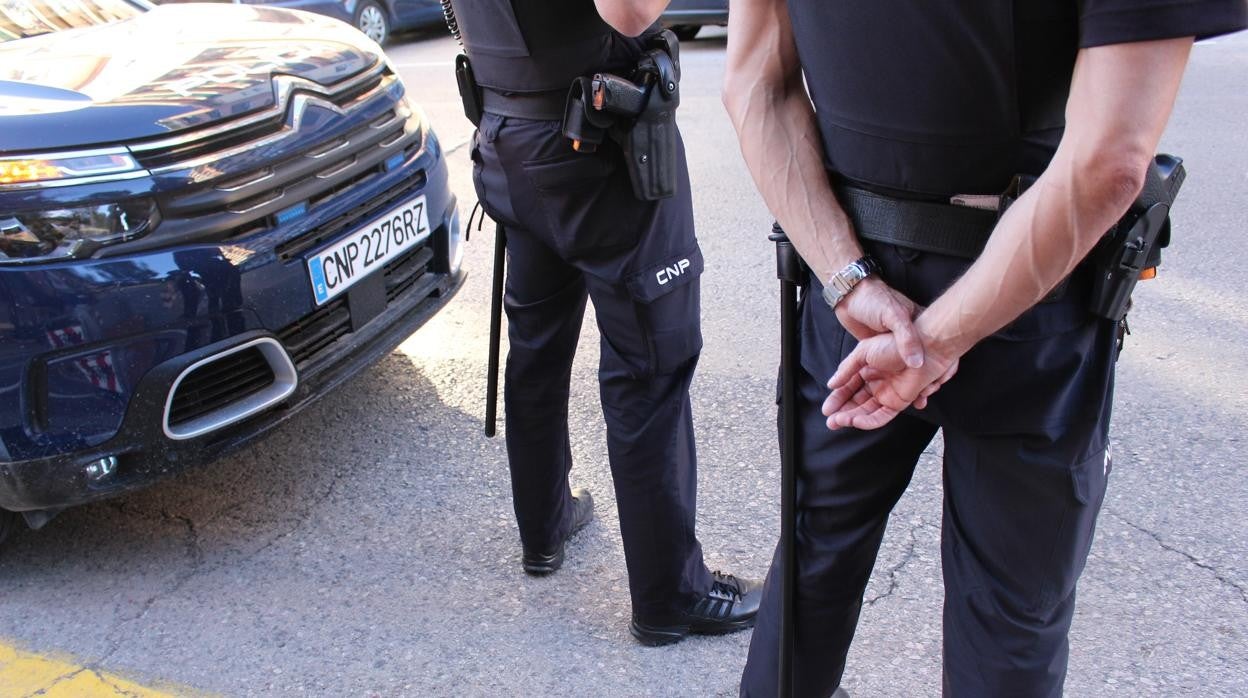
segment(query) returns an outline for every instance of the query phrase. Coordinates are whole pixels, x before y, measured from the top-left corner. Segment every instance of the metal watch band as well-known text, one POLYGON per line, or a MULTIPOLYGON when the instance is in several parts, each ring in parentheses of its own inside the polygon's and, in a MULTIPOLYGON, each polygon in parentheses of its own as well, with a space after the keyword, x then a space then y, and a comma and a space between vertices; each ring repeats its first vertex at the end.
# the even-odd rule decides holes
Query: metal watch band
POLYGON ((839 302, 843 300, 858 283, 872 274, 878 272, 878 263, 868 255, 864 256, 852 262, 831 277, 824 285, 822 292, 823 298, 833 310, 839 302))

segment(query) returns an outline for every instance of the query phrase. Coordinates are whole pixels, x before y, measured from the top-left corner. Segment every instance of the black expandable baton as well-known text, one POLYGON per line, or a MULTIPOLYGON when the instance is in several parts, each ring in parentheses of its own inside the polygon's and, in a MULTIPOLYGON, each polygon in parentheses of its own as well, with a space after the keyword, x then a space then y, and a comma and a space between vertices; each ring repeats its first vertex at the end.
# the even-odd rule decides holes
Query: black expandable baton
POLYGON ((502 307, 503 301, 506 252, 506 233, 503 224, 496 223, 490 317, 490 325, 486 405, 484 432, 488 438, 496 435, 496 425, 500 354, 502 307))
POLYGON ((779 224, 775 222, 769 239, 776 243, 777 275, 780 281, 781 299, 782 444, 781 519, 781 604, 778 697, 787 698, 793 695, 793 676, 796 564, 795 547, 796 493, 797 432, 796 388, 800 346, 797 328, 798 288, 802 275, 802 261, 779 224))

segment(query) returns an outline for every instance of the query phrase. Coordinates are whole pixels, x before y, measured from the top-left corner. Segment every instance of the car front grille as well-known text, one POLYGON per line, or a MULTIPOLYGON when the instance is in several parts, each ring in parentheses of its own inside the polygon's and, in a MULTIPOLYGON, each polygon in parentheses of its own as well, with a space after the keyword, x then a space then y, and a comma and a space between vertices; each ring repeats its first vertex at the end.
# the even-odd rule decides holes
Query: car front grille
MULTIPOLYGON (((422 170, 406 181, 402 186, 383 192, 360 206, 348 211, 304 234, 280 243, 275 250, 281 261, 288 261, 304 254, 338 237, 351 228, 380 215, 423 189, 426 183, 426 174, 422 170)), ((334 196, 333 190, 328 190, 325 195, 334 196)))
MULTIPOLYGON (((415 158, 424 146, 424 131, 413 111, 395 88, 397 78, 387 73, 374 75, 371 82, 361 82, 334 99, 349 102, 340 121, 323 121, 329 133, 313 142, 290 141, 290 147, 273 146, 263 132, 262 124, 237 124, 237 128, 158 151, 134 150, 141 158, 170 158, 178 163, 165 169, 189 170, 188 183, 157 196, 162 219, 150 235, 101 249, 99 256, 119 256, 184 244, 229 242, 269 231, 282 223, 281 214, 290 211, 292 219, 305 216, 345 198, 358 187, 365 187, 388 171, 415 158), (269 161, 258 160, 250 170, 219 174, 212 160, 247 153, 243 157, 256 158, 268 148, 286 151, 269 161), (183 158, 193 155, 208 162, 195 165, 183 158)), ((276 117, 284 137, 298 135, 298 121, 285 114, 276 117)), ((423 181, 425 174, 421 171, 408 179, 423 181)))
POLYGON ((196 241, 228 241, 275 226, 277 214, 297 204, 305 204, 309 211, 329 204, 350 190, 385 172, 387 160, 396 155, 408 158, 421 147, 419 135, 405 132, 405 117, 395 109, 346 134, 312 146, 298 156, 205 186, 191 188, 166 197, 160 202, 164 219, 157 235, 176 235, 182 230, 193 231, 196 241))
MULTIPOLYGON (((330 302, 278 332, 278 337, 298 368, 303 369, 336 343, 349 336, 354 331, 345 295, 330 302)), ((400 300, 415 299, 419 302, 438 295, 440 276, 433 272, 434 258, 433 241, 445 234, 445 227, 437 230, 424 242, 407 251, 401 256, 384 267, 386 301, 388 305, 400 300)))
POLYGON ((279 339, 286 348, 296 366, 302 368, 323 350, 329 347, 337 340, 351 332, 350 315, 347 308, 345 296, 334 300, 290 325, 279 333, 279 339))

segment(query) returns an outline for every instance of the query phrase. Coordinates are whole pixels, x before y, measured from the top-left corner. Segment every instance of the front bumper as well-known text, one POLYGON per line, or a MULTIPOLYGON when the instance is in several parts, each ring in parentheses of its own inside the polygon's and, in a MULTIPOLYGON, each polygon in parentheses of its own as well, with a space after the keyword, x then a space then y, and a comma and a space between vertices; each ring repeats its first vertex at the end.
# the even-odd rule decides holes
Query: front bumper
POLYGON ((171 440, 161 428, 166 399, 176 375, 197 360, 262 337, 275 337, 266 331, 246 332, 164 362, 144 376, 137 387, 121 430, 111 439, 95 447, 63 455, 0 464, 0 508, 17 511, 54 510, 114 496, 143 487, 193 466, 208 463, 261 437, 340 384, 389 353, 444 306, 462 285, 466 275, 462 272, 430 279, 431 284, 406 290, 406 294, 428 294, 418 303, 401 297, 362 329, 341 338, 299 371, 299 380, 294 392, 284 402, 249 419, 196 438, 171 440), (109 476, 96 480, 87 475, 87 465, 109 456, 117 457, 117 467, 109 476))

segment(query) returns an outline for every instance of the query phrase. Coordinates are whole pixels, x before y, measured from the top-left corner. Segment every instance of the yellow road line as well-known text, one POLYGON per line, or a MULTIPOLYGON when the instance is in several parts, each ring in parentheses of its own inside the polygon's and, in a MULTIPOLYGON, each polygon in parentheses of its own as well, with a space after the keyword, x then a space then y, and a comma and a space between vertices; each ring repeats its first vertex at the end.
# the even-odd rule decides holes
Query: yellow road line
POLYGON ((177 694, 145 687, 110 674, 90 669, 66 660, 28 652, 0 642, 0 698, 167 698, 177 694))

